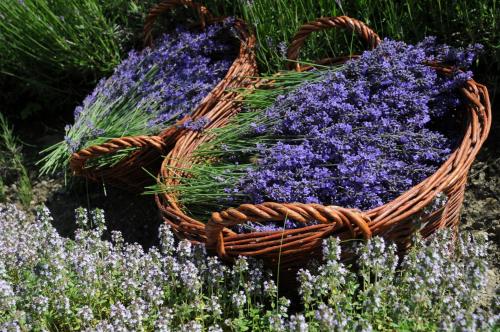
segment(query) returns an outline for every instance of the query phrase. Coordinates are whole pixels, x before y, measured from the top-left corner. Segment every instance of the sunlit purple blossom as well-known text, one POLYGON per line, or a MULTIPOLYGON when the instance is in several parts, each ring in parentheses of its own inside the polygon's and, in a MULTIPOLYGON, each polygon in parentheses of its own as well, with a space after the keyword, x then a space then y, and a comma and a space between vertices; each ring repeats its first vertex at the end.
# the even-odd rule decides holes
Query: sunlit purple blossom
POLYGON ((15 304, 16 304, 14 291, 13 290, 11 284, 6 281, 2 279, 0 279, 0 311, 6 312, 15 309, 15 304))
MULTIPOLYGON (((460 133, 449 133, 445 128, 437 130, 434 125, 438 119, 450 124, 451 114, 461 101, 457 88, 470 78, 473 73, 457 71, 446 77, 429 66, 429 62, 441 61, 467 68, 470 64, 478 47, 456 49, 436 44, 435 39, 429 38, 414 46, 386 39, 374 50, 364 52, 359 58, 348 62, 338 70, 325 72, 320 80, 302 83, 296 90, 278 97, 273 105, 262 112, 262 123, 266 123, 266 130, 257 130, 251 134, 253 138, 264 134, 274 139, 273 143, 259 144, 255 150, 252 166, 246 169, 236 186, 226 188, 226 192, 235 194, 229 203, 261 203, 265 201, 314 203, 336 205, 364 210, 373 208, 391 200, 432 174, 448 156, 460 133)), ((236 230, 243 232, 254 231, 263 232, 280 230, 279 222, 261 224, 251 223, 237 226, 236 230)), ((291 224, 290 228, 302 227, 302 224, 291 224)))
POLYGON ((214 326, 210 326, 208 329, 208 332, 223 332, 223 329, 218 325, 212 325, 214 326))
POLYGON ((264 292, 270 297, 276 297, 277 295, 278 289, 274 280, 268 280, 264 281, 264 292))
POLYGON ((220 300, 218 296, 211 296, 211 297, 208 304, 207 309, 209 312, 216 316, 221 316, 222 314, 222 309, 220 304, 220 300))
POLYGON ((87 324, 91 322, 94 316, 93 315, 92 309, 88 306, 84 306, 77 311, 77 314, 84 323, 87 324))
POLYGON ((284 320, 282 315, 278 314, 272 314, 269 318, 269 326, 271 331, 276 332, 282 332, 286 331, 285 326, 284 320))
POLYGON ((302 314, 297 314, 299 315, 292 315, 290 318, 289 326, 289 330, 292 332, 307 332, 308 330, 308 325, 305 318, 302 314))
MULTIPOLYGON (((96 124, 89 120, 94 118, 93 113, 96 107, 100 109, 107 106, 113 112, 111 105, 117 103, 116 108, 125 100, 135 103, 137 109, 143 108, 150 113, 148 127, 143 128, 145 133, 168 126, 193 111, 196 107, 220 81, 226 74, 237 54, 237 36, 229 32, 235 20, 229 19, 220 24, 211 24, 202 31, 194 31, 179 26, 174 32, 162 35, 155 43, 153 48, 148 47, 141 51, 130 50, 127 58, 115 68, 114 74, 107 79, 102 79, 91 94, 87 96, 81 105, 76 107, 74 112, 75 124, 69 128, 66 141, 72 152, 77 150, 96 137, 109 137, 116 133, 108 132, 101 118, 96 124), (68 139, 75 136, 79 130, 78 138, 68 139)), ((206 125, 206 120, 200 120, 185 126, 189 129, 200 130, 206 125)), ((113 114, 104 114, 104 116, 112 116, 113 114)))
POLYGON ((199 322, 195 321, 191 321, 186 324, 181 325, 179 329, 180 332, 201 332, 203 331, 203 327, 202 326, 199 322))
POLYGON ((179 255, 179 259, 182 260, 187 260, 193 257, 193 247, 191 242, 187 240, 181 240, 183 241, 179 241, 177 248, 177 254, 179 255))
POLYGON ((171 227, 167 224, 165 223, 159 226, 159 233, 160 245, 162 253, 168 255, 174 252, 175 250, 175 240, 173 232, 171 231, 171 227))

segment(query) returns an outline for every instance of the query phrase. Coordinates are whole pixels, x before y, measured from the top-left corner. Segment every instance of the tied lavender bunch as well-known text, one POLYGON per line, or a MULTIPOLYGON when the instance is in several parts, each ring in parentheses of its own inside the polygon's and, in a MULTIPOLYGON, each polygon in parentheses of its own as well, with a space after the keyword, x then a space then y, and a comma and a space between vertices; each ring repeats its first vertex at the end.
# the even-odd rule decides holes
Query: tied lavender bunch
MULTIPOLYGON (((364 52, 358 59, 349 61, 342 67, 306 75, 301 84, 288 90, 280 82, 279 91, 285 91, 276 98, 272 93, 257 91, 257 95, 250 96, 250 106, 257 105, 258 109, 239 115, 234 122, 216 133, 216 139, 197 150, 199 155, 216 157, 216 163, 195 164, 181 186, 161 190, 178 190, 181 201, 189 207, 196 204, 204 209, 220 209, 243 203, 260 203, 265 201, 317 203, 367 210, 388 202, 434 173, 450 153, 460 133, 438 128, 438 123, 452 123, 458 112, 454 112, 461 101, 457 88, 473 75, 469 72, 456 70, 452 75, 444 76, 428 65, 437 62, 465 69, 471 65, 478 46, 472 46, 466 49, 456 49, 437 44, 434 38, 428 38, 415 46, 385 39, 375 50, 364 52)), ((284 225, 258 225, 250 222, 243 229, 265 231, 284 227, 291 228, 300 226, 290 221, 284 225)), ((297 74, 291 74, 290 82, 297 82, 297 74)), ((195 215, 198 210, 189 210, 195 215)))
MULTIPOLYGON (((142 51, 131 51, 128 56, 116 69, 111 77, 101 80, 95 89, 74 112, 75 124, 66 126, 65 141, 49 149, 50 153, 45 159, 45 164, 42 169, 46 172, 52 172, 66 166, 70 154, 83 148, 102 143, 111 138, 127 136, 155 134, 190 113, 224 77, 237 55, 238 47, 238 40, 233 31, 234 19, 227 19, 223 23, 210 25, 204 31, 192 31, 180 26, 173 32, 162 36, 153 48, 147 48, 142 51)), ((108 166, 127 155, 130 151, 107 160, 100 159, 100 166, 108 166)), ((201 130, 202 124, 190 124, 190 129, 201 130)))
POLYGON ((260 203, 266 200, 281 202, 295 202, 332 204, 361 209, 370 209, 387 202, 433 173, 450 152, 451 140, 439 131, 432 129, 431 120, 451 116, 450 110, 458 106, 460 101, 456 89, 472 75, 458 72, 452 77, 442 77, 425 63, 445 56, 441 53, 449 48, 437 48, 432 39, 415 46, 387 40, 374 51, 364 53, 359 60, 349 62, 342 70, 325 73, 320 81, 303 85, 294 92, 278 97, 275 103, 265 110, 264 117, 273 122, 268 126, 257 126, 255 133, 263 133, 264 127, 270 136, 279 138, 276 143, 256 146, 259 156, 256 167, 249 168, 247 173, 239 182, 237 188, 249 196, 252 202, 260 203))

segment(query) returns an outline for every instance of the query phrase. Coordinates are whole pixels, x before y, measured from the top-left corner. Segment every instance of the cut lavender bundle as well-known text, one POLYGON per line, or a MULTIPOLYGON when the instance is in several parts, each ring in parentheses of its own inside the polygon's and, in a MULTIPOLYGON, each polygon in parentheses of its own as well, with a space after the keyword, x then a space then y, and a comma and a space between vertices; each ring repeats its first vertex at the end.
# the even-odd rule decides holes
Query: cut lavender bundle
MULTIPOLYGON (((455 69, 450 76, 441 74, 429 65, 438 62, 465 69, 471 64, 476 47, 460 50, 437 44, 432 37, 415 46, 387 39, 373 51, 368 51, 336 70, 308 73, 293 73, 282 76, 279 87, 281 95, 264 90, 253 92, 247 100, 254 108, 237 116, 235 120, 225 128, 214 131, 214 139, 198 148, 195 155, 202 157, 187 170, 179 185, 156 187, 156 191, 175 192, 181 203, 195 216, 211 211, 217 211, 244 203, 260 203, 265 201, 315 203, 368 210, 388 202, 434 173, 450 153, 459 134, 456 130, 453 134, 437 127, 437 123, 453 123, 454 110, 461 103, 457 89, 473 74, 455 69), (289 88, 285 88, 287 75, 291 78, 289 88), (304 74, 302 82, 297 88, 297 78, 304 74)), ((238 231, 268 231, 270 226, 248 223, 238 231)), ((281 222, 272 226, 276 229, 298 227, 304 224, 281 222)))
MULTIPOLYGON (((234 20, 226 19, 223 23, 210 25, 200 32, 195 32, 182 27, 178 28, 173 32, 162 36, 153 48, 147 48, 140 52, 132 50, 127 57, 115 70, 114 74, 106 80, 101 80, 93 92, 84 100, 83 104, 75 109, 75 123, 66 127, 65 140, 47 149, 48 154, 43 160, 42 171, 46 173, 66 168, 71 153, 93 145, 101 144, 112 138, 128 136, 156 134, 191 112, 223 78, 237 55, 238 49, 238 41, 232 32, 234 20)), ((107 158, 97 158, 98 167, 112 165, 130 153, 130 148, 107 158)))

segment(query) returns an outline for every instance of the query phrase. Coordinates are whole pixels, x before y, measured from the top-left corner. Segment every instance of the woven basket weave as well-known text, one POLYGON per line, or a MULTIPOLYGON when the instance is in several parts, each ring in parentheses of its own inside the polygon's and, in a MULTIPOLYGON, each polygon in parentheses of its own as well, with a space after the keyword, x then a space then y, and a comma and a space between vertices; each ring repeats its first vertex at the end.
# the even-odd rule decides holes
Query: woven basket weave
MULTIPOLYGON (((215 251, 222 258, 230 261, 241 255, 262 258, 269 266, 276 267, 279 261, 280 268, 292 270, 302 266, 313 257, 320 257, 322 240, 333 235, 342 240, 368 238, 377 235, 397 243, 400 251, 405 251, 411 244, 412 235, 419 231, 425 238, 438 229, 448 227, 456 228, 459 222, 459 214, 463 199, 468 172, 481 146, 487 137, 491 123, 491 107, 486 87, 470 79, 460 90, 465 102, 460 111, 464 112, 465 130, 461 143, 435 173, 391 202, 368 211, 362 211, 335 206, 324 206, 319 204, 281 203, 244 204, 221 212, 214 212, 207 222, 195 220, 184 213, 174 194, 160 194, 155 197, 164 221, 171 225, 178 236, 197 242, 206 243, 208 249, 215 251), (286 218, 305 223, 315 220, 318 224, 296 229, 238 234, 229 227, 250 221, 262 223, 282 221, 286 218), (436 206, 435 201, 442 198, 445 202, 436 206)), ((303 43, 310 33, 324 29, 340 27, 357 33, 370 48, 376 47, 380 41, 379 37, 363 23, 354 19, 343 16, 325 18, 303 25, 292 41, 288 53, 289 60, 296 60, 303 43)), ((193 152, 200 144, 210 139, 209 135, 191 134, 180 139, 163 163, 159 179, 169 186, 175 185, 182 173, 177 169, 187 167, 194 161, 193 152)), ((452 70, 435 65, 435 69, 445 74, 452 70)), ((304 70, 294 62, 296 70, 304 70)), ((332 58, 321 62, 331 62, 332 58)))
MULTIPOLYGON (((215 108, 219 117, 230 116, 236 111, 230 101, 233 93, 227 90, 241 88, 251 85, 249 77, 257 76, 257 69, 254 52, 255 38, 249 31, 243 21, 236 19, 234 27, 240 40, 240 47, 238 56, 224 77, 190 114, 155 136, 138 136, 114 138, 105 143, 83 149, 73 154, 70 159, 70 167, 74 175, 82 176, 95 181, 101 181, 132 191, 142 191, 147 184, 154 181, 145 171, 156 174, 163 158, 183 135, 189 134, 190 130, 182 128, 181 125, 188 120, 195 120, 205 116, 215 108), (86 166, 87 161, 117 152, 127 148, 138 148, 126 158, 110 168, 95 168, 86 166)), ((144 31, 145 45, 149 46, 153 44, 152 32, 155 21, 162 14, 169 11, 178 6, 186 6, 197 11, 200 18, 200 25, 202 29, 208 24, 221 21, 222 18, 214 18, 205 7, 190 0, 164 0, 151 9, 145 21, 144 31)))

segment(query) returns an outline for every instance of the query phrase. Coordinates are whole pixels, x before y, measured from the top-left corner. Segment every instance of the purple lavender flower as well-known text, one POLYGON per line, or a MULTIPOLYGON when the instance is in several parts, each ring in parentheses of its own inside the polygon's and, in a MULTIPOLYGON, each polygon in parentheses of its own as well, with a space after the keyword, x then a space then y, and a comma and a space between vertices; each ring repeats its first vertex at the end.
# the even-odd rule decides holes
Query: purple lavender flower
MULTIPOLYGON (((299 222, 294 221, 289 219, 284 220, 286 221, 276 221, 266 222, 265 224, 257 223, 247 223, 235 226, 234 228, 240 233, 257 232, 270 232, 287 230, 292 229, 296 229, 304 226, 304 224, 299 222)), ((308 225, 316 224, 312 222, 307 224, 308 225)))
POLYGON ((278 45, 278 50, 281 57, 286 58, 288 48, 286 43, 282 41, 278 45))
MULTIPOLYGON (((184 27, 179 27, 173 32, 160 37, 153 48, 147 48, 140 52, 134 50, 129 53, 127 58, 116 68, 113 75, 105 80, 101 80, 93 92, 85 98, 82 105, 75 108, 74 114, 75 122, 74 131, 83 126, 86 130, 78 144, 80 148, 93 139, 100 137, 112 137, 116 133, 105 127, 105 123, 99 115, 99 123, 90 123, 84 119, 95 117, 96 109, 109 108, 103 115, 111 118, 124 100, 134 103, 136 109, 143 109, 150 119, 144 129, 144 134, 163 128, 173 123, 193 111, 202 100, 223 78, 237 55, 239 41, 229 32, 235 21, 228 19, 222 23, 210 25, 200 32, 191 31, 184 27)), ((206 119, 198 122, 187 124, 193 130, 201 130, 206 124, 206 119)))
POLYGON ((202 117, 196 120, 192 120, 190 119, 183 123, 182 128, 185 128, 194 131, 201 131, 208 125, 209 121, 210 120, 206 117, 202 117))
MULTIPOLYGON (((273 139, 271 143, 259 144, 253 151, 257 154, 248 160, 252 167, 247 167, 236 186, 225 190, 236 194, 228 205, 241 202, 260 203, 264 201, 316 203, 342 206, 367 210, 388 202, 432 174, 447 158, 459 133, 449 134, 442 128, 435 125, 439 122, 452 123, 452 111, 462 102, 456 89, 472 76, 470 72, 457 72, 447 76, 437 72, 427 63, 440 61, 453 66, 467 68, 472 62, 477 46, 459 50, 437 44, 433 38, 427 38, 421 44, 411 45, 386 39, 375 50, 364 52, 358 59, 349 61, 341 70, 324 72, 320 80, 304 83, 292 92, 278 97, 273 105, 262 112, 261 121, 251 124, 253 140, 262 135, 273 139)), ((240 227, 240 231, 268 231, 283 228, 279 223, 260 225, 252 223, 240 227)), ((290 225, 292 229, 303 225, 290 225)), ((234 156, 227 160, 232 163, 234 156)))

